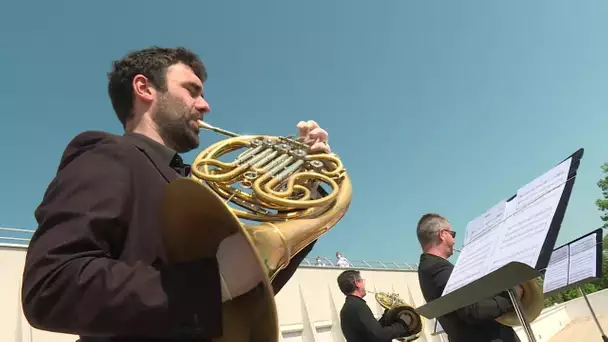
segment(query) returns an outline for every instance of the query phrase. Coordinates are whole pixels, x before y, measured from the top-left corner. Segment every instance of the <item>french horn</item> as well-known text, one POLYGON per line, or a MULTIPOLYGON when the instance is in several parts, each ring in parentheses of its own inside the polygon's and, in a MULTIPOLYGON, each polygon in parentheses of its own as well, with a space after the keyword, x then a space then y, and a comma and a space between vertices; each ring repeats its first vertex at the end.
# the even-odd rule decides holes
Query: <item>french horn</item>
MULTIPOLYGON (((522 288, 522 295, 520 300, 522 309, 527 319, 531 324, 541 313, 544 307, 544 295, 540 276, 536 278, 527 281, 520 285, 522 288)), ((495 321, 503 325, 513 327, 520 326, 521 322, 516 312, 515 311, 511 311, 495 319, 495 321)), ((460 253, 462 249, 453 248, 456 252, 460 253)))
POLYGON ((261 135, 240 135, 199 121, 200 128, 216 132, 228 137, 207 147, 196 156, 191 167, 191 176, 171 181, 166 189, 162 216, 166 222, 163 237, 169 262, 189 261, 205 257, 214 257, 220 241, 233 234, 242 234, 249 243, 249 247, 257 259, 258 266, 264 274, 263 284, 259 288, 222 304, 222 336, 213 341, 232 342, 278 342, 280 332, 272 282, 289 263, 294 256, 327 232, 343 218, 351 203, 352 191, 351 181, 339 157, 332 153, 310 154, 308 145, 288 137, 261 135))
MULTIPOLYGON (((530 323, 534 321, 541 313, 544 307, 544 296, 540 277, 525 282, 520 285, 522 288, 522 295, 520 301, 522 310, 530 323)), ((499 323, 506 326, 516 327, 522 324, 515 311, 511 311, 495 319, 499 323)))
POLYGON ((397 293, 378 292, 366 291, 374 294, 375 299, 379 305, 388 311, 386 316, 387 322, 394 322, 397 316, 404 314, 409 317, 410 323, 407 328, 411 334, 410 336, 398 338, 398 340, 405 341, 412 341, 417 339, 421 336, 424 329, 424 321, 420 315, 415 310, 415 309, 402 299, 397 293))

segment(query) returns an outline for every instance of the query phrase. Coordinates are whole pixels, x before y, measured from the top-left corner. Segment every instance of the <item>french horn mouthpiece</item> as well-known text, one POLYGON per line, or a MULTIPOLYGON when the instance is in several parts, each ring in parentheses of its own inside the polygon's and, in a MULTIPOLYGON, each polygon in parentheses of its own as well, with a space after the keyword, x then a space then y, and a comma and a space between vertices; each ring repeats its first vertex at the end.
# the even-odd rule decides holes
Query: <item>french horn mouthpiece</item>
POLYGON ((225 135, 231 137, 237 137, 240 135, 217 127, 215 127, 201 120, 197 120, 199 128, 201 128, 213 131, 217 133, 225 135))
POLYGON ((214 127, 201 120, 197 120, 199 128, 203 128, 210 129, 214 127))

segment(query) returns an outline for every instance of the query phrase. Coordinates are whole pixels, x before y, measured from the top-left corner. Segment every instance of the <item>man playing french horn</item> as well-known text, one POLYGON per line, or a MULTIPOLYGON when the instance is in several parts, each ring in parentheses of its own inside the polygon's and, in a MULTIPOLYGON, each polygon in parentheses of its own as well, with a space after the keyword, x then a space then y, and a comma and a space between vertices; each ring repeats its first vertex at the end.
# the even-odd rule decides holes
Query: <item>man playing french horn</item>
MULTIPOLYGON (((448 337, 450 342, 519 342, 520 340, 512 327, 505 326, 494 320, 499 317, 514 310, 513 306, 506 291, 491 298, 488 298, 445 315, 437 318, 448 337)), ((424 297, 427 302, 433 301, 441 296, 454 267, 447 259, 453 254, 456 234, 447 219, 437 214, 425 214, 420 219, 417 226, 417 236, 423 251, 421 255, 418 270, 419 283, 424 297)), ((521 298, 522 290, 519 285, 516 289, 516 295, 521 298)))
POLYGON ((365 285, 365 281, 357 270, 348 270, 341 273, 337 279, 338 285, 342 293, 346 296, 344 304, 340 311, 340 317, 341 329, 347 342, 389 342, 397 338, 409 336, 418 333, 418 331, 409 332, 409 327, 412 323, 412 317, 408 315, 398 315, 391 320, 388 316, 390 310, 386 309, 381 318, 376 320, 371 310, 364 299, 367 293, 365 285))
MULTIPOLYGON (((179 155, 199 147, 200 120, 211 110, 202 90, 207 75, 204 65, 196 54, 186 49, 153 47, 131 53, 114 64, 109 76, 109 95, 115 112, 125 131, 124 136, 89 130, 76 136, 65 149, 56 174, 35 213, 39 225, 28 248, 22 284, 22 300, 25 317, 34 328, 79 335, 81 342, 142 341, 210 341, 234 332, 221 328, 230 318, 225 315, 223 304, 235 298, 243 298, 260 291, 263 276, 243 234, 234 234, 221 239, 207 249, 177 249, 169 261, 167 248, 163 243, 163 224, 157 215, 161 210, 165 187, 174 180, 188 176, 190 170, 179 155)), ((312 121, 298 123, 301 141, 315 151, 329 152, 327 133, 312 121)), ((313 247, 314 242, 300 251, 272 280, 272 288, 276 294, 291 277, 300 263, 313 247)), ((191 229, 190 235, 207 233, 210 242, 217 224, 211 215, 207 226, 187 227, 187 223, 174 229, 191 229)), ((184 236, 181 241, 168 240, 178 245, 187 246, 206 241, 187 241, 184 236)), ((241 313, 256 317, 258 306, 252 305, 252 311, 241 313)), ((209 203, 195 203, 202 208, 209 203)), ((227 340, 236 342, 239 338, 231 337, 227 340)))

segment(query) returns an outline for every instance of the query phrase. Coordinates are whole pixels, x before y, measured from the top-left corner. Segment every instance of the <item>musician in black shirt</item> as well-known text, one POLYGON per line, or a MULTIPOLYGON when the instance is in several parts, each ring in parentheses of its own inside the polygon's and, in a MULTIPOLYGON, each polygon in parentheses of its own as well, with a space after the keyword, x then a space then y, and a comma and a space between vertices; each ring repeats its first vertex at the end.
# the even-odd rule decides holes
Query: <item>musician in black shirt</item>
MULTIPOLYGON (((498 323, 495 319, 514 309, 506 291, 504 292, 452 312, 437 318, 448 337, 450 342, 516 342, 520 341, 513 328, 498 323)), ((433 301, 441 296, 453 270, 454 266, 448 259, 453 253, 456 235, 447 219, 437 214, 426 214, 419 221, 417 228, 417 235, 423 250, 418 269, 418 275, 421 289, 424 297, 427 302, 433 301)), ((521 298, 522 292, 521 287, 517 286, 516 295, 521 298)))
POLYGON ((355 270, 348 270, 341 273, 337 279, 340 290, 346 295, 345 303, 340 311, 341 327, 344 336, 347 342, 389 342, 395 338, 408 336, 410 335, 407 329, 407 321, 408 317, 397 318, 395 322, 388 323, 386 317, 387 312, 386 310, 380 320, 376 320, 371 310, 363 298, 366 294, 365 285, 365 280, 360 276, 360 272, 355 270))

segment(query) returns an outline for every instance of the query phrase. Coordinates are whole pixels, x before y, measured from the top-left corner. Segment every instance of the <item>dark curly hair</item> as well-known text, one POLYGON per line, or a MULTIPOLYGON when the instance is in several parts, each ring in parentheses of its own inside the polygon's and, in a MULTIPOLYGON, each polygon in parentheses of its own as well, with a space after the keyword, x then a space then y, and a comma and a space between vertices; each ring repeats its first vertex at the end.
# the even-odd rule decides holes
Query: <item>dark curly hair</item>
POLYGON ((123 58, 113 62, 113 66, 112 71, 108 73, 109 84, 108 85, 108 90, 112 105, 119 120, 125 127, 126 121, 132 116, 133 102, 133 95, 132 80, 136 75, 141 74, 147 77, 155 87, 161 91, 166 91, 166 79, 165 79, 167 68, 178 63, 182 63, 190 67, 203 83, 207 78, 207 73, 203 63, 197 54, 183 47, 171 48, 166 48, 154 46, 148 48, 131 52, 123 58))

